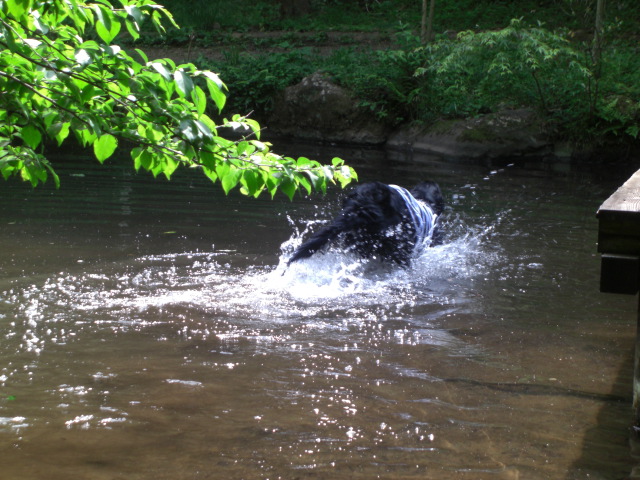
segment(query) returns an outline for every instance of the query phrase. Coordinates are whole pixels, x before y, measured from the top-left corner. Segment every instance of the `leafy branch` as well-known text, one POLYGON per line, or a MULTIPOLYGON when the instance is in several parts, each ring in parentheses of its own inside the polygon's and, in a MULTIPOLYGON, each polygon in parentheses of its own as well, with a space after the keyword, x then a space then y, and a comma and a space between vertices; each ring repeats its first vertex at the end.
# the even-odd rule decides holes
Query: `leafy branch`
POLYGON ((265 191, 273 195, 279 190, 291 198, 298 189, 325 191, 329 183, 337 183, 344 186, 357 178, 355 171, 338 158, 328 166, 305 158, 295 159, 281 156, 271 151, 271 145, 260 140, 261 126, 248 116, 234 115, 218 124, 207 114, 211 101, 219 114, 226 104, 226 87, 217 74, 199 69, 191 63, 179 65, 168 59, 149 61, 143 52, 136 50, 140 60, 135 59, 113 42, 125 29, 133 39, 139 38, 142 22, 150 22, 157 30, 164 31, 162 20, 174 24, 171 14, 151 0, 120 0, 121 8, 114 8, 107 0, 50 2, 45 0, 4 0, 0 5, 0 90, 11 94, 0 95, 0 172, 5 179, 17 175, 35 186, 51 177, 58 186, 59 179, 44 154, 45 139, 52 139, 60 145, 73 136, 81 145, 92 148, 97 160, 103 163, 125 144, 134 144, 128 150, 135 168, 170 177, 179 166, 198 168, 214 182, 219 182, 226 193, 237 186, 244 194, 256 196, 265 191), (233 140, 224 136, 230 129, 236 132, 233 140))

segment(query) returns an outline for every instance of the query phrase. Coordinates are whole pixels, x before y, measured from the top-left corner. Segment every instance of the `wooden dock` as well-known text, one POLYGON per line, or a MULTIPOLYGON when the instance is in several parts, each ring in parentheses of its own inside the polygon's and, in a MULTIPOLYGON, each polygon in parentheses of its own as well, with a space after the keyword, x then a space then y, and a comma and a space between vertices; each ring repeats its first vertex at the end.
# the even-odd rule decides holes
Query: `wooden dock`
MULTIPOLYGON (((596 215, 599 223, 598 232, 598 251, 601 255, 601 267, 600 288, 602 292, 634 295, 638 293, 640 285, 640 169, 632 176, 614 193, 601 205, 596 215)), ((636 338, 634 368, 633 397, 633 407, 635 415, 636 426, 640 426, 640 306, 639 304, 638 324, 636 338)))

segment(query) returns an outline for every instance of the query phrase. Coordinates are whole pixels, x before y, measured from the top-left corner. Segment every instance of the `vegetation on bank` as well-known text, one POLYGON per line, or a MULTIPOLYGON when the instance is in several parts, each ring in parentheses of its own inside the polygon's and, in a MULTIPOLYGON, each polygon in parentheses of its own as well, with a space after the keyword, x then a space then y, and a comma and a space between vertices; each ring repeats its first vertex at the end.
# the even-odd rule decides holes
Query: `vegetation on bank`
POLYGON ((595 37, 597 0, 564 0, 557 2, 522 0, 516 2, 456 0, 436 4, 433 28, 436 37, 424 45, 419 37, 421 8, 417 0, 308 1, 308 15, 283 15, 276 0, 165 1, 185 28, 160 39, 164 42, 222 48, 223 55, 213 59, 198 59, 197 64, 220 73, 229 87, 231 109, 241 112, 254 111, 257 118, 267 118, 277 92, 315 71, 323 71, 337 83, 354 91, 365 109, 392 125, 413 122, 428 124, 436 119, 469 117, 510 108, 529 107, 541 113, 557 136, 577 142, 595 143, 614 137, 627 141, 638 138, 640 121, 640 49, 639 44, 640 4, 633 0, 611 0, 607 3, 600 37, 595 37), (384 48, 358 43, 358 32, 377 32, 390 40, 384 48), (343 46, 326 53, 322 48, 331 32, 341 31, 343 46), (282 31, 281 35, 260 36, 251 32, 282 31))

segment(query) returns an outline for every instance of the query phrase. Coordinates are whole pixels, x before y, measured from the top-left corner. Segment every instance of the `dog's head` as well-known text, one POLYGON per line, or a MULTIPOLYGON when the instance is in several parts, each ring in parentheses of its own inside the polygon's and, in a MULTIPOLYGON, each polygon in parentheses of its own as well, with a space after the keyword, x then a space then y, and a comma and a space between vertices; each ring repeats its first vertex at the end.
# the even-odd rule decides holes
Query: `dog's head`
POLYGON ((423 181, 415 186, 411 191, 411 194, 417 199, 426 202, 433 210, 436 215, 440 215, 443 211, 445 206, 443 197, 439 185, 433 181, 423 181))

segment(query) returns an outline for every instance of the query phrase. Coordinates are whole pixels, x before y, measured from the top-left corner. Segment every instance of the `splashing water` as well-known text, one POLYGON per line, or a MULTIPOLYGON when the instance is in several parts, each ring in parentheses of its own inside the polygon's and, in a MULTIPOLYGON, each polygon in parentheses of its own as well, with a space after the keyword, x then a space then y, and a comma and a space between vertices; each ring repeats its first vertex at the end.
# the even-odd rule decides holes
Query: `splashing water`
POLYGON ((427 249, 406 269, 373 261, 365 261, 335 250, 286 266, 286 259, 318 221, 308 222, 283 244, 279 262, 275 268, 251 266, 242 271, 233 266, 234 251, 194 252, 139 257, 126 265, 116 264, 103 266, 100 270, 77 275, 63 272, 36 284, 11 289, 0 294, 3 315, 14 317, 12 336, 22 329, 22 349, 40 353, 47 342, 62 343, 75 340, 84 329, 94 329, 98 325, 115 330, 140 329, 161 323, 198 325, 202 334, 242 335, 279 324, 311 323, 321 321, 329 323, 352 317, 355 311, 358 317, 384 319, 420 305, 446 304, 457 301, 464 302, 464 291, 469 285, 469 279, 482 274, 496 261, 497 255, 484 247, 495 227, 469 228, 457 217, 448 222, 449 240, 442 245, 427 249))
POLYGON ((404 269, 392 264, 386 264, 373 260, 362 260, 351 254, 333 250, 315 255, 286 267, 286 260, 316 223, 311 221, 303 232, 298 231, 282 246, 282 254, 272 279, 281 291, 285 292, 293 299, 302 303, 313 304, 340 298, 363 304, 374 303, 383 303, 394 300, 398 294, 407 290, 440 293, 438 287, 444 281, 452 284, 480 274, 492 265, 497 257, 485 248, 485 243, 495 229, 495 224, 489 227, 475 228, 465 227, 458 216, 443 226, 449 239, 442 244, 422 251, 409 268, 404 269), (279 274, 283 278, 279 281, 274 277, 279 274))

